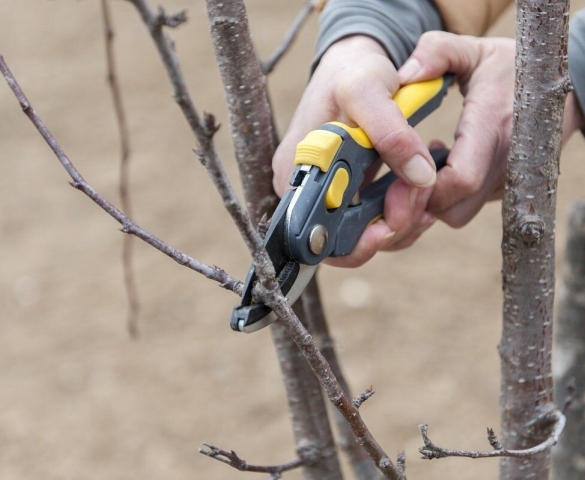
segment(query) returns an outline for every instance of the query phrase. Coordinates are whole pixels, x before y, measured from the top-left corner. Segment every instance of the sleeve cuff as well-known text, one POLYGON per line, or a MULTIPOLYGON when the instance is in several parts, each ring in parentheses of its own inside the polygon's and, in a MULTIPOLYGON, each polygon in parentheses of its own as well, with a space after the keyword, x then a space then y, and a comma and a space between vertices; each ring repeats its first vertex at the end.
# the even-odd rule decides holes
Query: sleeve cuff
POLYGON ((384 0, 329 0, 320 17, 320 32, 317 42, 315 58, 312 65, 311 72, 315 69, 326 50, 335 42, 350 35, 363 35, 371 37, 376 40, 382 45, 397 68, 401 67, 414 49, 421 35, 426 31, 443 29, 442 21, 439 13, 431 0, 396 0, 392 1, 384 0))

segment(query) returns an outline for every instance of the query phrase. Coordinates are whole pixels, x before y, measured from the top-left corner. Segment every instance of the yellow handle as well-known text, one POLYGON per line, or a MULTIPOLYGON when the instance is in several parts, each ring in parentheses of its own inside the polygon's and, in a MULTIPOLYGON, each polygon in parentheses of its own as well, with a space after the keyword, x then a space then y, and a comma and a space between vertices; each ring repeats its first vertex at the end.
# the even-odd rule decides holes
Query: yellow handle
MULTIPOLYGON (((419 122, 434 110, 440 103, 453 77, 451 74, 430 80, 407 85, 399 89, 393 98, 402 113, 412 126, 419 122)), ((312 131, 298 144, 294 164, 296 165, 305 164, 317 166, 323 171, 327 171, 341 144, 341 138, 335 133, 320 129, 312 131)), ((330 122, 330 123, 346 130, 357 144, 364 148, 372 149, 373 145, 363 129, 359 127, 350 127, 340 122, 330 122)))
POLYGON ((407 85, 398 90, 393 99, 406 119, 408 119, 427 104, 440 93, 444 85, 444 76, 431 80, 407 85))

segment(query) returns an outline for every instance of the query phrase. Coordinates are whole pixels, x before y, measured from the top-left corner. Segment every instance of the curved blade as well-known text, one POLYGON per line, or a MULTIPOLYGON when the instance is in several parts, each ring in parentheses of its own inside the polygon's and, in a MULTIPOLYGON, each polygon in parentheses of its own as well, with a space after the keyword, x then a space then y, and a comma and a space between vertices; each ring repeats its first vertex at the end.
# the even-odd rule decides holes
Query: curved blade
MULTIPOLYGON (((314 275, 317 269, 317 265, 312 266, 301 264, 299 272, 293 285, 287 295, 287 299, 290 305, 294 304, 298 299, 314 275)), ((278 319, 274 312, 271 311, 261 319, 253 323, 247 324, 246 319, 242 318, 238 319, 237 326, 237 330, 246 333, 251 333, 259 330, 271 324, 278 319)))

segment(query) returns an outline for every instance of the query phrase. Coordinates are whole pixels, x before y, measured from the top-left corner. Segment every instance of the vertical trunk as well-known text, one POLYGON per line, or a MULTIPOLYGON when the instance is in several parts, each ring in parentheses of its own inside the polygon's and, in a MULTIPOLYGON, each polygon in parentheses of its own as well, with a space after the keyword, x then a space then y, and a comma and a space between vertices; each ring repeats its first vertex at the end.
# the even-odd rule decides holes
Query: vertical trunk
MULTIPOLYGON (((502 380, 501 393, 502 438, 504 447, 510 449, 524 449, 538 444, 548 436, 550 427, 544 419, 546 413, 554 408, 551 363, 554 284, 554 247, 556 194, 564 101, 569 84, 567 72, 568 0, 517 0, 516 35, 516 78, 513 133, 503 203, 503 331, 500 346, 502 380)), ((500 480, 524 479, 543 480, 549 479, 550 453, 546 452, 526 459, 502 458, 500 465, 500 480)))
MULTIPOLYGON (((298 453, 300 457, 308 461, 308 465, 303 467, 303 475, 306 480, 340 480, 342 476, 337 459, 337 452, 326 409, 325 401, 320 384, 303 355, 296 345, 291 339, 283 325, 278 322, 271 329, 287 395, 290 415, 298 453)), ((307 326, 306 319, 299 300, 294 306, 295 312, 303 324, 307 326)))
POLYGON ((585 382, 585 201, 578 201, 572 206, 569 222, 569 236, 566 248, 566 269, 560 294, 556 333, 554 370, 555 374, 555 392, 559 400, 563 398, 567 390, 568 383, 574 380, 577 387, 577 400, 567 412, 567 425, 558 445, 553 451, 554 477, 560 480, 585 478, 585 463, 583 459, 583 445, 585 445, 585 402, 581 401, 585 382))
MULTIPOLYGON (((233 143, 243 185, 246 205, 252 221, 256 225, 264 213, 272 214, 278 200, 273 190, 271 160, 276 147, 273 123, 264 76, 252 42, 243 0, 223 1, 207 0, 207 9, 212 38, 229 110, 229 117, 233 143)), ((297 450, 302 457, 312 459, 312 463, 302 468, 305 480, 338 480, 342 478, 322 391, 318 381, 292 339, 287 334, 283 326, 277 323, 271 327, 287 395, 297 450)), ((302 313, 299 308, 297 314, 302 313)))

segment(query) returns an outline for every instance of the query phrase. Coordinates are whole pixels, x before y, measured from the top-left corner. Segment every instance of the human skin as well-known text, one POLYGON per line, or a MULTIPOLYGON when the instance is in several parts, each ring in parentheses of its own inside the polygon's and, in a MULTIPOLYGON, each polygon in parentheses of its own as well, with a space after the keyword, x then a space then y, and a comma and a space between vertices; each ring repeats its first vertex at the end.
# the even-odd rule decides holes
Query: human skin
MULTIPOLYGON (((333 44, 323 56, 307 87, 287 132, 275 155, 273 163, 275 189, 281 196, 288 186, 296 144, 310 131, 329 121, 336 120, 365 129, 382 160, 400 177, 386 192, 383 219, 367 227, 350 256, 327 259, 328 264, 345 267, 356 267, 370 260, 377 251, 402 249, 411 246, 438 218, 453 227, 461 227, 470 221, 486 202, 501 197, 511 130, 515 65, 515 42, 510 39, 464 36, 441 32, 428 32, 422 36, 413 54, 398 72, 381 46, 373 39, 363 36, 351 36, 333 44), (429 151, 416 133, 407 123, 391 98, 401 85, 437 77, 447 72, 454 73, 465 101, 446 167, 436 174, 429 151)), ((564 140, 585 123, 574 94, 568 94, 563 135, 564 140)), ((441 142, 431 142, 430 148, 445 147, 441 142)))

